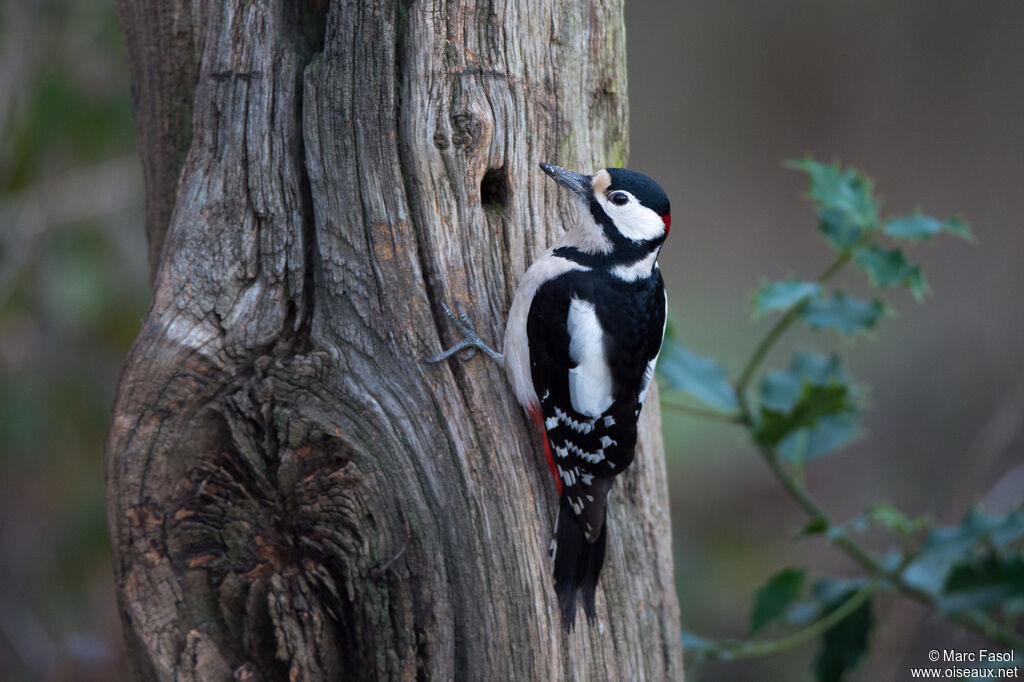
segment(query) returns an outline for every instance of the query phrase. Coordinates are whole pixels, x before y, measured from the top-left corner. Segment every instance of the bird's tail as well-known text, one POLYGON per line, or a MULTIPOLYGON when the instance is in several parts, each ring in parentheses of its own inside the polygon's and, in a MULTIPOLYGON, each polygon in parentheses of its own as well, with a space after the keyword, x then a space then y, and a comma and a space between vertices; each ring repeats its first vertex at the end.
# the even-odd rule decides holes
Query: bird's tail
POLYGON ((589 622, 593 623, 595 616, 595 593, 600 571, 604 561, 606 545, 606 523, 602 523, 599 535, 593 542, 587 542, 582 522, 573 512, 566 495, 561 495, 554 540, 554 570, 555 588, 561 608, 566 629, 571 631, 575 618, 577 595, 581 593, 585 612, 589 622))

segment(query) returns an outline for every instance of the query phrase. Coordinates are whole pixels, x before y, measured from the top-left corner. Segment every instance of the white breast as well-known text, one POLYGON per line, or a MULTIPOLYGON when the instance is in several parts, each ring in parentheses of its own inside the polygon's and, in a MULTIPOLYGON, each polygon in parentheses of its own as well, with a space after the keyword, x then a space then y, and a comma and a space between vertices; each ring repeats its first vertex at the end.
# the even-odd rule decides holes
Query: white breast
POLYGON ((569 384, 571 404, 577 412, 590 417, 598 417, 612 404, 611 390, 612 380, 605 353, 604 335, 596 314, 593 303, 575 298, 571 302, 568 315, 567 326, 570 337, 569 352, 570 358, 578 365, 569 371, 569 384))

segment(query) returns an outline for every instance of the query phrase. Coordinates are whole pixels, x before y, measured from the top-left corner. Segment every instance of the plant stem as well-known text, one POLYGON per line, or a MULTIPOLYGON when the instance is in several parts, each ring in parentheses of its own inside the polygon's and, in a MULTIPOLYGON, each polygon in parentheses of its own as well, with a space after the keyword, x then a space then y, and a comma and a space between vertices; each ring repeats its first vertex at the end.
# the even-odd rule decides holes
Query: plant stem
MULTIPOLYGON (((804 301, 800 301, 792 306, 780 317, 758 345, 742 371, 736 385, 736 390, 739 395, 744 391, 762 362, 777 341, 798 317, 804 301)), ((848 263, 852 255, 852 250, 847 250, 840 253, 832 264, 814 280, 820 284, 824 284, 848 263)))
POLYGON ((877 586, 873 581, 848 597, 841 605, 807 627, 775 640, 747 641, 735 643, 724 643, 711 645, 705 649, 697 649, 698 653, 707 658, 719 660, 729 660, 759 657, 783 652, 801 645, 823 634, 828 630, 839 623, 852 613, 877 591, 877 586))
POLYGON ((697 407, 675 402, 670 395, 662 394, 661 398, 662 406, 667 407, 686 414, 708 419, 712 419, 734 423, 741 423, 742 419, 741 415, 737 413, 723 412, 697 407))

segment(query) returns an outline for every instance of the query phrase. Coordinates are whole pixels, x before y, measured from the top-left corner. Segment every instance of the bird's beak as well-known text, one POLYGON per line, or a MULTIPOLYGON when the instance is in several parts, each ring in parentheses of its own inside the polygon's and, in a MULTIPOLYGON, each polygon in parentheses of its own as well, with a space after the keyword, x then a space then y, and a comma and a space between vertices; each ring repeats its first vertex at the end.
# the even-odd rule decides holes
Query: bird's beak
POLYGON ((590 176, 580 174, 552 164, 540 163, 540 168, 558 183, 575 194, 585 199, 589 197, 592 190, 592 180, 590 176))

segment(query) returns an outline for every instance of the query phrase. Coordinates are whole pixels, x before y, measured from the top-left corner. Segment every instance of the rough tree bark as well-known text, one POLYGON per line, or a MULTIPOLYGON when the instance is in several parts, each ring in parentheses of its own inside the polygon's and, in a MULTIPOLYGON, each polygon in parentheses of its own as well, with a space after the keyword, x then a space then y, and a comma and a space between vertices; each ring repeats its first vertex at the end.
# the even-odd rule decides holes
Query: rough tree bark
POLYGON ((609 552, 598 594, 599 624, 566 634, 561 626, 546 553, 557 502, 538 437, 513 399, 500 368, 483 358, 428 367, 419 360, 455 340, 438 303, 461 303, 486 337, 499 340, 516 281, 571 215, 560 210, 559 190, 536 169, 540 160, 588 170, 624 162, 627 114, 622 2, 414 0, 391 2, 288 0, 118 0, 133 76, 137 127, 145 180, 155 298, 121 376, 107 447, 109 517, 121 611, 134 670, 141 679, 430 679, 435 680, 680 679, 682 665, 657 398, 646 401, 639 457, 612 493, 609 552))

